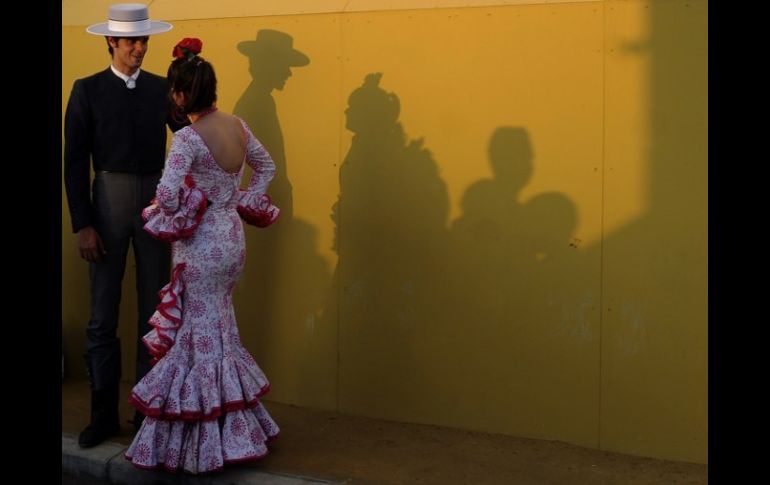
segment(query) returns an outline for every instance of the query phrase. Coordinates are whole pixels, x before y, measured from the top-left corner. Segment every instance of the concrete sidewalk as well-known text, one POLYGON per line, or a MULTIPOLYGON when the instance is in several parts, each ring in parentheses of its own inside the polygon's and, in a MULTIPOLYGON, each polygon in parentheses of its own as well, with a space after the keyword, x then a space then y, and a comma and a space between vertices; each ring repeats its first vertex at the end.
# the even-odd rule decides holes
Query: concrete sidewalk
POLYGON ((66 381, 62 387, 62 468, 75 476, 86 474, 119 483, 281 484, 327 483, 364 485, 417 483, 421 485, 470 484, 564 485, 699 485, 708 483, 708 465, 659 460, 592 449, 561 442, 516 437, 435 426, 395 422, 298 407, 266 400, 264 404, 281 428, 281 436, 268 445, 270 454, 260 461, 227 466, 223 471, 199 476, 140 470, 123 458, 123 452, 133 439, 133 427, 127 422, 134 414, 126 400, 131 387, 125 383, 121 391, 121 433, 113 438, 111 443, 85 450, 78 447, 76 437, 89 421, 89 387, 84 381, 66 381))
POLYGON ((172 474, 164 471, 140 470, 127 461, 123 456, 127 446, 113 442, 106 442, 93 448, 85 449, 80 448, 77 443, 77 436, 62 432, 62 470, 76 476, 85 475, 115 483, 134 485, 149 484, 174 484, 227 485, 239 484, 250 485, 299 485, 341 483, 262 471, 253 468, 229 467, 220 472, 195 476, 187 474, 172 474))

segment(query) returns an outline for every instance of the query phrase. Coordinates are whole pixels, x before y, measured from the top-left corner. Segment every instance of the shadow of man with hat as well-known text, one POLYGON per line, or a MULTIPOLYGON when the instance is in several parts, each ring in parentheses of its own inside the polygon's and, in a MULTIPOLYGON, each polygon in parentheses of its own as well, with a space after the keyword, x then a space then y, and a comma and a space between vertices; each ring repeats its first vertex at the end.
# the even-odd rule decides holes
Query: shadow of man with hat
MULTIPOLYGON (((252 334, 261 336, 250 343, 257 349, 277 325, 297 335, 306 331, 309 319, 314 322, 323 308, 331 277, 330 270, 325 260, 318 252, 318 229, 305 220, 295 216, 293 208, 293 189, 289 176, 283 135, 273 95, 274 90, 283 91, 294 67, 308 66, 310 58, 293 47, 293 38, 288 33, 267 29, 257 31, 256 40, 241 41, 236 48, 248 58, 251 81, 232 111, 247 123, 255 135, 270 153, 276 166, 276 172, 270 186, 270 196, 281 209, 281 218, 266 231, 251 231, 246 234, 247 245, 254 254, 269 256, 250 258, 244 273, 245 279, 253 278, 248 296, 244 296, 241 310, 245 319, 252 315, 257 324, 240 335, 248 343, 252 334), (292 296, 288 305, 286 295, 302 295, 301 299, 292 296)), ((329 393, 330 387, 326 367, 313 364, 319 361, 329 362, 331 357, 322 350, 330 347, 329 340, 334 335, 332 326, 323 326, 319 323, 310 340, 283 341, 282 345, 291 350, 301 371, 299 390, 305 394, 304 398, 319 405, 330 402, 329 393)))
POLYGON ((283 32, 263 28, 257 34, 256 40, 238 43, 238 50, 249 58, 252 81, 235 106, 234 113, 246 121, 256 136, 272 156, 276 165, 276 175, 271 184, 271 195, 276 204, 282 208, 282 220, 290 220, 293 216, 292 186, 288 178, 283 136, 277 113, 275 101, 272 96, 272 90, 283 90, 287 80, 292 74, 291 67, 299 67, 308 65, 310 60, 307 56, 293 47, 293 37, 283 32))

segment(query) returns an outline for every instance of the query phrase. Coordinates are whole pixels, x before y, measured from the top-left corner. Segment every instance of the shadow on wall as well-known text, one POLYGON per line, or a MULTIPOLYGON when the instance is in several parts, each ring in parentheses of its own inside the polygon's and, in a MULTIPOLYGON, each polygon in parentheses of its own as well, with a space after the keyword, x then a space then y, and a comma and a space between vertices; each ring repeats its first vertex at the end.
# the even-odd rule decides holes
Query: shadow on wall
MULTIPOLYGON (((708 463, 708 316, 707 312, 708 284, 708 2, 651 2, 650 7, 650 30, 646 40, 621 42, 613 56, 636 56, 649 59, 651 68, 648 109, 650 139, 645 157, 650 162, 649 211, 603 237, 601 242, 586 248, 585 258, 603 258, 602 404, 601 448, 700 463, 708 463), (680 408, 678 403, 687 403, 687 408, 680 408)), ((619 162, 608 156, 605 168, 605 199, 608 212, 624 195, 615 172, 619 162)))
POLYGON ((309 64, 310 60, 307 56, 293 47, 293 38, 284 32, 264 29, 258 32, 256 40, 240 42, 237 47, 240 52, 249 58, 249 70, 252 80, 244 93, 235 105, 234 114, 245 120, 256 136, 268 150, 276 165, 276 174, 270 186, 270 193, 276 205, 282 209, 282 219, 291 219, 293 215, 292 188, 288 175, 283 135, 277 113, 275 101, 272 96, 272 90, 284 90, 287 81, 292 75, 291 67, 301 67, 309 64))
MULTIPOLYGON (((400 98, 380 87, 382 74, 368 74, 361 87, 352 92, 348 101, 346 128, 354 133, 349 151, 340 167, 340 196, 332 211, 336 229, 335 248, 339 256, 337 272, 340 320, 340 410, 394 419, 462 426, 500 432, 521 429, 537 436, 544 421, 565 422, 583 416, 595 397, 595 381, 584 382, 585 365, 577 365, 595 347, 587 319, 589 308, 578 302, 583 279, 563 277, 578 272, 577 245, 572 237, 578 222, 575 206, 564 194, 548 191, 523 202, 520 195, 533 173, 533 152, 528 132, 522 127, 501 127, 492 134, 488 155, 494 177, 473 183, 463 198, 461 216, 449 226, 447 189, 431 153, 420 140, 409 141, 399 120, 400 98), (512 411, 510 421, 502 430, 499 421, 503 408, 512 411), (563 352, 566 346, 576 346, 579 351, 563 352), (584 395, 590 402, 574 403, 584 395)), ((581 426, 595 431, 595 423, 581 421, 581 426)))
POLYGON ((421 398, 430 384, 421 376, 418 358, 420 343, 432 337, 426 333, 425 321, 434 318, 435 282, 443 267, 440 248, 447 243, 448 194, 445 184, 439 176, 436 162, 420 140, 409 140, 399 120, 400 106, 398 97, 380 87, 381 73, 368 74, 362 85, 351 93, 346 111, 346 128, 354 134, 348 152, 340 166, 340 195, 331 212, 335 225, 334 248, 339 256, 335 279, 339 285, 339 310, 343 323, 340 329, 340 410, 394 417, 392 405, 397 395, 397 407, 406 415, 430 412, 421 398))
MULTIPOLYGON (((452 270, 446 286, 445 317, 453 331, 464 337, 448 340, 436 350, 451 373, 468 376, 469 382, 451 383, 444 391, 446 396, 453 396, 457 415, 477 415, 478 429, 495 430, 502 409, 511 410, 505 428, 530 436, 546 436, 555 423, 579 420, 591 403, 578 401, 594 394, 585 390, 595 388, 597 382, 585 382, 585 357, 591 346, 592 337, 586 307, 580 303, 581 286, 585 282, 577 277, 579 261, 576 242, 573 237, 578 221, 576 207, 564 194, 549 190, 522 201, 522 192, 533 176, 535 155, 528 131, 523 127, 503 126, 494 131, 488 145, 488 157, 493 177, 477 181, 468 188, 461 201, 462 214, 452 222, 450 234, 452 270), (463 387, 473 387, 473 393, 463 392, 463 387)), ((573 429, 570 434, 581 435, 573 429)))
POLYGON ((336 320, 324 324, 320 317, 331 282, 329 265, 318 252, 318 230, 310 224, 294 216, 292 191, 281 126, 273 94, 274 90, 284 90, 293 68, 309 65, 311 59, 293 47, 293 37, 284 32, 264 29, 257 32, 256 39, 240 42, 237 49, 249 58, 249 70, 252 81, 235 105, 234 114, 244 119, 255 135, 268 150, 276 164, 276 175, 268 190, 274 202, 282 211, 280 219, 268 229, 249 228, 246 233, 249 256, 242 280, 236 292, 236 308, 244 341, 272 381, 279 383, 269 397, 285 402, 298 402, 307 406, 329 408, 334 407, 336 390, 333 366, 336 360, 336 320), (245 294, 243 287, 249 287, 249 293, 245 294))

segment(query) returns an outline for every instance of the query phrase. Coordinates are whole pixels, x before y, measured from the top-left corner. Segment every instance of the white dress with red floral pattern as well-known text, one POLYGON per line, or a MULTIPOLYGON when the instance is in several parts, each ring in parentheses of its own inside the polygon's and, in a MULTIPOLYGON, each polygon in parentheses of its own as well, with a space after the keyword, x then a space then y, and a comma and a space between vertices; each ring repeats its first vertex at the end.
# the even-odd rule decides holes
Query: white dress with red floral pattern
POLYGON ((254 171, 247 190, 239 190, 244 166, 236 173, 227 173, 217 164, 205 143, 191 125, 179 130, 174 136, 162 178, 157 188, 155 203, 144 210, 145 229, 157 238, 172 242, 174 266, 170 283, 160 291, 161 301, 150 322, 154 329, 142 338, 155 358, 155 366, 133 389, 130 401, 146 418, 125 455, 134 464, 145 469, 163 466, 167 469, 198 473, 221 469, 224 464, 257 459, 267 454, 266 442, 278 435, 279 429, 258 399, 269 390, 269 382, 253 358, 241 343, 232 304, 232 290, 244 266, 246 252, 242 216, 247 222, 264 227, 277 218, 279 210, 271 204, 265 192, 276 168, 268 153, 241 119, 248 142, 245 160, 254 171))

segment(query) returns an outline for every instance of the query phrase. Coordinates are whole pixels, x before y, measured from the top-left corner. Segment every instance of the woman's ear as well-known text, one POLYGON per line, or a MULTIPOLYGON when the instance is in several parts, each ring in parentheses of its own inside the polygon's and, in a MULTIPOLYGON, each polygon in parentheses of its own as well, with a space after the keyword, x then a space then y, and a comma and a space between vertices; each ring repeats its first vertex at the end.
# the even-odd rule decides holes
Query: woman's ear
POLYGON ((175 104, 179 107, 180 107, 184 106, 187 100, 187 96, 183 93, 177 92, 172 90, 171 95, 172 98, 175 104))

